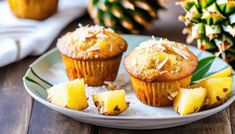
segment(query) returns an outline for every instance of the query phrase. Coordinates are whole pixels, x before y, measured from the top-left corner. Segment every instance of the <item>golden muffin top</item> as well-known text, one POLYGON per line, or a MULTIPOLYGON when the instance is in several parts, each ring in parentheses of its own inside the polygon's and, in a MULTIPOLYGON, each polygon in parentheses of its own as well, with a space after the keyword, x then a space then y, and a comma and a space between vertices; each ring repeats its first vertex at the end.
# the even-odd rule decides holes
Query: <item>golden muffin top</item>
POLYGON ((157 81, 161 82, 174 81, 185 78, 192 74, 195 70, 197 66, 198 62, 197 58, 185 45, 164 39, 156 40, 153 36, 153 38, 143 42, 128 55, 125 59, 124 63, 126 68, 130 75, 141 80, 143 80, 151 82, 157 81))
POLYGON ((82 26, 80 25, 75 31, 67 33, 59 39, 58 38, 57 46, 59 50, 62 54, 72 58, 81 59, 85 59, 83 60, 90 59, 105 59, 117 56, 123 53, 127 49, 127 45, 126 41, 122 38, 111 29, 96 25, 92 26, 82 26))

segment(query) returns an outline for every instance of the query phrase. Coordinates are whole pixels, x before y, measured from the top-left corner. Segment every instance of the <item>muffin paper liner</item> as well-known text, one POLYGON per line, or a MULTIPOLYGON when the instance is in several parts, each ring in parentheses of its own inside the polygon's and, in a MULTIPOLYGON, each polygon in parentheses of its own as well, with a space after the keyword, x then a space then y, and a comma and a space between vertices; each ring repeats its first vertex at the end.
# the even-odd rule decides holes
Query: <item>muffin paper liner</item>
POLYGON ((120 63, 122 57, 122 53, 121 55, 109 59, 99 60, 83 60, 75 59, 62 55, 62 58, 64 62, 66 72, 69 79, 69 80, 73 80, 77 78, 83 78, 85 79, 85 83, 89 85, 90 86, 99 86, 103 85, 104 81, 114 81, 117 75, 120 63))
POLYGON ((172 105, 172 102, 174 98, 178 93, 179 88, 184 88, 188 87, 191 81, 191 76, 185 78, 177 81, 167 82, 148 82, 140 80, 131 76, 130 76, 132 83, 133 88, 138 99, 145 104, 153 106, 168 106, 172 105))

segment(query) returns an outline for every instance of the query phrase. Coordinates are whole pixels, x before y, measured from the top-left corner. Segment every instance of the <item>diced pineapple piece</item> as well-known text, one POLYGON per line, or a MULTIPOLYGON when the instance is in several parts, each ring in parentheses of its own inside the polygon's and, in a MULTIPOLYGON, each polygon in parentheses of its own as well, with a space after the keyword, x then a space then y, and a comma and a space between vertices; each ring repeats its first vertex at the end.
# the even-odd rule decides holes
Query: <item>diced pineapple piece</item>
POLYGON ((47 90, 48 94, 48 101, 59 106, 65 107, 76 110, 83 110, 87 108, 88 106, 87 98, 85 94, 84 81, 83 79, 76 79, 76 80, 65 83, 62 83, 54 86, 47 90))
POLYGON ((66 88, 67 88, 65 83, 59 83, 61 84, 55 85, 47 90, 48 96, 47 98, 49 102, 57 105, 62 107, 66 107, 67 103, 66 105, 66 97, 67 99, 66 92, 66 88))
POLYGON ((231 77, 232 75, 232 68, 230 67, 228 68, 227 68, 212 75, 207 78, 218 78, 227 77, 231 77))
POLYGON ((223 101, 226 101, 228 95, 232 87, 232 77, 225 77, 221 78, 211 78, 203 80, 196 84, 192 85, 192 87, 202 87, 207 89, 207 95, 205 105, 206 109, 207 108, 213 107, 221 104, 225 102, 223 101))
POLYGON ((206 89, 204 88, 200 88, 188 89, 182 88, 179 90, 179 94, 176 97, 173 102, 173 107, 175 111, 181 115, 184 115, 194 113, 199 111, 203 103, 206 96, 206 89))
POLYGON ((127 109, 129 105, 130 104, 125 101, 125 91, 123 90, 117 90, 113 91, 108 91, 92 95, 93 101, 98 110, 100 114, 107 115, 116 115, 121 113, 127 109))
POLYGON ((172 65, 176 64, 177 59, 176 61, 177 56, 176 58, 176 56, 172 54, 168 54, 164 52, 160 52, 160 50, 157 54, 157 55, 159 58, 159 60, 160 62, 167 58, 168 58, 171 64, 172 65))
POLYGON ((87 98, 85 92, 84 79, 77 79, 73 81, 67 83, 67 107, 72 109, 83 110, 87 108, 88 106, 87 98))
POLYGON ((109 50, 110 49, 110 45, 107 44, 107 40, 104 39, 104 40, 99 41, 98 45, 99 49, 104 50, 109 50))

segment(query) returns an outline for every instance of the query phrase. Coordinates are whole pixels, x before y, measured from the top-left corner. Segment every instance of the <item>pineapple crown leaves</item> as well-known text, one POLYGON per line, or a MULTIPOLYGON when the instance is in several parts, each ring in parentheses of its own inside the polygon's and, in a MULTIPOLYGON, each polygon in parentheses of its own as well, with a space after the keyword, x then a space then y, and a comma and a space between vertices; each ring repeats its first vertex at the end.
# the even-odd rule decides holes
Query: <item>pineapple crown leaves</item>
POLYGON ((234 43, 235 43, 234 39, 235 35, 235 0, 182 0, 176 3, 181 6, 186 10, 186 14, 179 16, 179 20, 183 21, 187 27, 182 32, 188 34, 187 43, 191 43, 195 40, 197 40, 198 47, 203 50, 208 50, 213 52, 217 52, 216 55, 221 55, 221 57, 228 61, 228 59, 235 59, 235 53, 231 52, 235 47, 234 43))
POLYGON ((94 19, 95 23, 105 26, 110 27, 118 32, 131 33, 139 33, 141 29, 144 29, 149 28, 150 22, 153 19, 158 18, 157 13, 158 9, 163 9, 161 5, 160 6, 161 0, 90 0, 89 9, 88 9, 91 16, 94 19))

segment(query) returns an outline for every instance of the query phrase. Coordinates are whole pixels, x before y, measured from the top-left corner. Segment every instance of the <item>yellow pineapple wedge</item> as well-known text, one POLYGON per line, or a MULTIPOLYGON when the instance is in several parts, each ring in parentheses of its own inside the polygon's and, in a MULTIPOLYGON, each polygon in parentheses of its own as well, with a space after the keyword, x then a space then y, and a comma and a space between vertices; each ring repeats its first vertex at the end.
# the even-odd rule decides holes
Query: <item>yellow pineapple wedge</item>
POLYGON ((212 76, 206 77, 209 78, 218 78, 227 77, 231 77, 232 75, 232 71, 233 71, 231 67, 227 68, 223 70, 211 75, 212 76))
POLYGON ((130 104, 125 101, 125 91, 123 90, 116 90, 112 91, 108 91, 92 95, 93 101, 98 110, 100 114, 107 115, 116 115, 121 113, 127 109, 129 105, 130 104))
POLYGON ((204 103, 205 108, 209 108, 217 106, 225 102, 232 87, 232 77, 225 77, 221 78, 211 78, 200 81, 200 82, 193 85, 191 86, 195 88, 200 87, 206 88, 207 92, 207 96, 205 100, 205 105, 204 103))
POLYGON ((84 80, 82 79, 78 79, 68 82, 59 84, 54 86, 47 90, 48 94, 48 101, 59 106, 64 107, 65 107, 76 110, 83 110, 87 108, 88 107, 88 103, 87 98, 85 94, 84 80))
POLYGON ((66 107, 67 104, 66 99, 67 99, 66 92, 66 88, 67 88, 65 83, 62 83, 55 85, 47 90, 48 95, 47 100, 51 103, 55 104, 62 107, 66 107))
POLYGON ((185 115, 197 112, 199 111, 203 103, 206 96, 206 92, 207 92, 205 88, 197 88, 191 89, 181 88, 179 91, 178 95, 176 97, 173 102, 173 107, 175 111, 181 115, 185 115))

